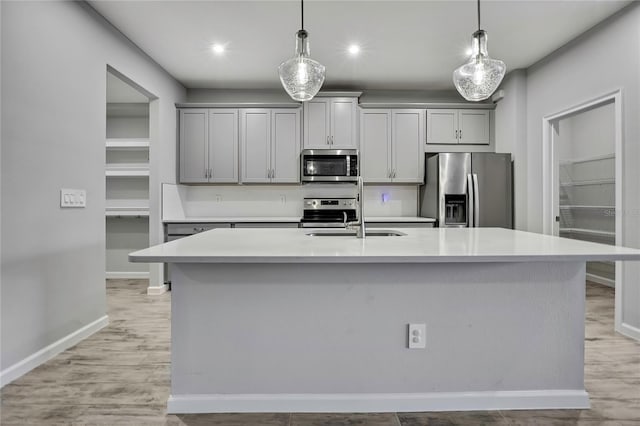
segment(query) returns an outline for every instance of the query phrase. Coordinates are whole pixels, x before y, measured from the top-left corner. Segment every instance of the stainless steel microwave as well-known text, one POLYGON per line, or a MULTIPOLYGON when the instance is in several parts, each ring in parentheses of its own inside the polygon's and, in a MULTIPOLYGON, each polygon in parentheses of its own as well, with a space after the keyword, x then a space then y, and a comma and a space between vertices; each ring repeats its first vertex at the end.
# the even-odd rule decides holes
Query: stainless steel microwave
POLYGON ((356 182, 359 174, 359 160, 358 150, 354 149, 344 150, 318 149, 307 149, 302 151, 301 156, 301 182, 356 182))

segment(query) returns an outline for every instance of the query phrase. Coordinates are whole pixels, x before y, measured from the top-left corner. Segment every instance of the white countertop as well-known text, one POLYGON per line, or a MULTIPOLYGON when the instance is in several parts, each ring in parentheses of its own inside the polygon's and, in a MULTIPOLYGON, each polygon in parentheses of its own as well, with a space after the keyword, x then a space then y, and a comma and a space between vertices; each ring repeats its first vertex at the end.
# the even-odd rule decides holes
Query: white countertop
MULTIPOLYGON (((165 219, 164 223, 259 223, 284 223, 300 222, 301 216, 281 217, 271 217, 263 216, 249 217, 245 216, 237 217, 191 217, 179 219, 165 219)), ((414 222, 419 223, 423 222, 430 223, 435 222, 434 218, 406 216, 394 216, 388 217, 372 216, 370 217, 365 217, 365 222, 379 222, 402 223, 409 223, 414 222)))
POLYGON ((291 223, 300 222, 301 218, 300 216, 289 216, 277 217, 273 216, 269 217, 265 216, 257 216, 253 217, 245 216, 240 217, 236 216, 232 217, 187 217, 180 219, 165 219, 163 223, 291 223))
POLYGON ((398 230, 407 234, 403 236, 356 238, 351 236, 329 237, 314 237, 306 235, 311 230, 302 228, 280 229, 215 229, 129 254, 130 261, 142 262, 197 263, 413 263, 494 262, 561 261, 612 260, 640 260, 640 250, 592 243, 545 235, 498 228, 405 228, 398 230))

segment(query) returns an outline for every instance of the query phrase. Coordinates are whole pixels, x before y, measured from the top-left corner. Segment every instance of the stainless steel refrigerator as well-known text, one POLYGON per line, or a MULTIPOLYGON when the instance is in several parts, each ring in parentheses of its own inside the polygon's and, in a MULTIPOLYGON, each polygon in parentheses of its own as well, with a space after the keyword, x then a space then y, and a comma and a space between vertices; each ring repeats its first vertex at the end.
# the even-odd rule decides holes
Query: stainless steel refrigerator
POLYGON ((421 186, 420 195, 420 216, 436 218, 436 227, 494 227, 513 228, 513 219, 512 166, 510 154, 481 153, 441 153, 429 157, 425 163, 425 185, 421 186))

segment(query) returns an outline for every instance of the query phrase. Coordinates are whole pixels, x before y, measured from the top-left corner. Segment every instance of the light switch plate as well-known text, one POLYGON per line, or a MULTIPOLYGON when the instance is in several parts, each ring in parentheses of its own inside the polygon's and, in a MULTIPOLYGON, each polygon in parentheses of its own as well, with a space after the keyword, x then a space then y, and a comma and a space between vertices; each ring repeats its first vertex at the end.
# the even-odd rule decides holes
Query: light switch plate
POLYGON ((64 188, 60 190, 60 208, 86 208, 86 190, 78 189, 68 189, 64 188))

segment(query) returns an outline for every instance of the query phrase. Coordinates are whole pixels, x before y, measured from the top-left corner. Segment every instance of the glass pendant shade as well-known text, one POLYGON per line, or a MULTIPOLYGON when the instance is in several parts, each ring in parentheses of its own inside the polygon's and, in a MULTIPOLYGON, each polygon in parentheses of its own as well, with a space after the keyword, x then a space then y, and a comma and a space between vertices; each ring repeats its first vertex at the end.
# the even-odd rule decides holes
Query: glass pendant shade
POLYGON ((301 30, 296 33, 296 46, 295 55, 281 64, 278 69, 278 71, 282 85, 291 98, 297 101, 309 101, 318 93, 325 79, 325 68, 323 65, 309 57, 309 48, 308 35, 306 31, 301 30))
POLYGON ((453 81, 456 88, 461 95, 468 101, 480 101, 489 98, 495 91, 501 82, 506 72, 506 66, 503 61, 490 58, 487 51, 487 36, 485 30, 479 30, 473 34, 472 43, 472 53, 469 61, 455 70, 453 74, 453 81))

